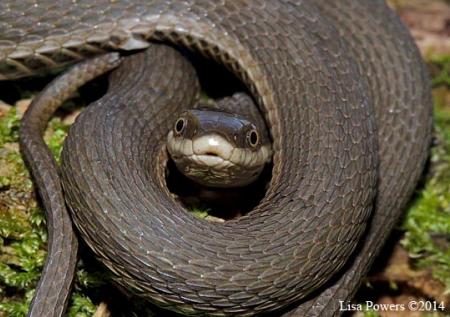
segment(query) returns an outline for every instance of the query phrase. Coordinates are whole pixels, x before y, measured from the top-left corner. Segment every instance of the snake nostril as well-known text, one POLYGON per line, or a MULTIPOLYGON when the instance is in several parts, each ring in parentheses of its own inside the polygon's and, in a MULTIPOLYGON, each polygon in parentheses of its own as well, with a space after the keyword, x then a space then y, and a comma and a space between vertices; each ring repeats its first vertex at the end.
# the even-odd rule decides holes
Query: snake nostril
POLYGON ((210 151, 206 152, 205 151, 205 155, 214 156, 218 156, 218 154, 210 151))

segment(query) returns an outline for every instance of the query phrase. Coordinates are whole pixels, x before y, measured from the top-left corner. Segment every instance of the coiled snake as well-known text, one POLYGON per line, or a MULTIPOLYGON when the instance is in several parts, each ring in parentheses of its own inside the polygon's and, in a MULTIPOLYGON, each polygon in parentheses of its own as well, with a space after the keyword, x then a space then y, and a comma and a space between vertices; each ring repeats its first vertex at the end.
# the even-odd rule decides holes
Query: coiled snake
POLYGON ((223 0, 151 1, 6 1, 0 4, 0 68, 3 79, 11 79, 109 50, 149 49, 125 61, 112 76, 108 93, 83 112, 71 130, 65 145, 61 170, 64 198, 56 167, 40 136, 58 104, 80 85, 119 63, 118 54, 111 53, 80 64, 58 79, 36 98, 24 119, 21 131, 21 144, 46 208, 50 238, 47 263, 30 311, 31 316, 60 316, 66 305, 76 259, 77 244, 65 205, 65 200, 81 236, 114 275, 118 283, 162 306, 187 313, 219 316, 228 315, 250 315, 284 309, 278 314, 326 316, 338 314, 339 301, 350 298, 391 230, 415 186, 427 156, 431 126, 431 105, 428 78, 419 54, 408 32, 393 12, 380 0, 304 1, 223 0), (214 59, 234 72, 248 88, 265 118, 272 139, 273 157, 272 177, 264 199, 246 216, 220 224, 213 224, 196 218, 184 211, 166 188, 164 178, 166 155, 164 143, 174 119, 173 114, 191 106, 198 96, 198 83, 192 66, 174 50, 150 41, 161 41, 198 52, 214 59))

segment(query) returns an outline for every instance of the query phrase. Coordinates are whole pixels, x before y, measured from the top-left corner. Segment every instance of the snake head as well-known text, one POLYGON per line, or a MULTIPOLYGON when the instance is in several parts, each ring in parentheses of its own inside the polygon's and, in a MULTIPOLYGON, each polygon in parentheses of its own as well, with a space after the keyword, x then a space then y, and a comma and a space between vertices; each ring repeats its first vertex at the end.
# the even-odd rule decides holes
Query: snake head
POLYGON ((266 163, 270 162, 272 153, 269 140, 264 132, 254 123, 242 116, 218 110, 195 110, 187 110, 178 117, 167 137, 167 148, 170 155, 178 169, 182 173, 189 178, 202 185, 210 187, 239 187, 247 185, 254 181, 261 173, 266 163))

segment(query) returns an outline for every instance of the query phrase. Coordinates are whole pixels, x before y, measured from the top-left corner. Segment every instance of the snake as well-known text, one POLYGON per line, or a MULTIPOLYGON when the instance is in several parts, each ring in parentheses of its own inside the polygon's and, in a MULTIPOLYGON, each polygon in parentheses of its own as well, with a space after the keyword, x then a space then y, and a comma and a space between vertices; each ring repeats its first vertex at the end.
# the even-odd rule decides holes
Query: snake
POLYGON ((264 121, 252 100, 246 93, 237 93, 230 97, 220 99, 217 104, 205 105, 198 103, 194 105, 194 109, 190 109, 181 114, 174 124, 173 130, 169 132, 167 139, 167 150, 178 169, 184 175, 198 184, 211 188, 229 188, 242 187, 250 184, 257 180, 260 176, 266 164, 271 161, 271 147, 264 121))
POLYGON ((337 1, 277 0, 93 1, 5 0, 0 3, 0 76, 4 81, 32 75, 57 67, 79 62, 53 81, 36 97, 23 119, 20 133, 22 153, 31 171, 46 211, 49 240, 47 260, 30 308, 29 316, 61 316, 67 305, 77 257, 79 235, 111 273, 116 284, 162 307, 186 314, 216 316, 248 316, 262 314, 290 316, 335 316, 341 314, 340 303, 351 299, 396 223, 413 192, 427 159, 432 129, 432 107, 429 78, 424 64, 411 36, 396 14, 381 0, 345 0, 337 1), (243 83, 265 121, 271 146, 271 174, 264 197, 247 215, 221 223, 212 223, 189 214, 166 186, 167 137, 180 115, 198 102, 199 86, 196 70, 185 56, 184 50, 203 56, 225 67, 243 83), (63 149, 61 167, 57 165, 41 138, 47 123, 58 106, 84 83, 117 67, 111 74, 107 93, 84 110, 71 128, 63 149))

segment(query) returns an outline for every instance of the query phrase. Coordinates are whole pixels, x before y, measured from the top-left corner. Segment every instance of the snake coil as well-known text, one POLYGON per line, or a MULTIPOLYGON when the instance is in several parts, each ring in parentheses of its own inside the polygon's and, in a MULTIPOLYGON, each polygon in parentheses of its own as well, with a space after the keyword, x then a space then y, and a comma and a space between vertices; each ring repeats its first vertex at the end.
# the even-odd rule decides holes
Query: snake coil
POLYGON ((114 53, 80 64, 52 84, 36 99, 25 117, 21 133, 23 152, 31 168, 46 207, 50 237, 49 256, 30 314, 37 316, 56 316, 62 314, 72 278, 66 274, 75 266, 76 242, 65 207, 66 202, 81 236, 122 285, 164 307, 190 314, 246 316, 283 309, 286 315, 330 316, 338 313, 339 301, 350 298, 388 235, 415 186, 427 156, 431 127, 431 105, 429 82, 424 65, 410 35, 394 13, 381 0, 304 1, 300 0, 172 1, 85 1, 56 4, 45 0, 29 7, 6 0, 0 6, 3 16, 0 31, 4 39, 0 48, 0 68, 5 79, 19 76, 101 50, 149 48, 144 52, 127 58, 113 74, 108 93, 84 111, 72 126, 63 151, 62 174, 63 197, 54 164, 39 136, 55 108, 77 85, 117 65, 118 57, 114 53), (197 101, 199 85, 193 67, 173 49, 150 41, 162 41, 194 50, 223 64, 236 74, 248 88, 264 115, 269 128, 274 152, 272 176, 265 198, 247 216, 221 224, 211 224, 188 215, 167 190, 164 180, 165 154, 163 142, 176 114, 197 101), (17 19, 17 12, 23 12, 27 19, 17 19))

